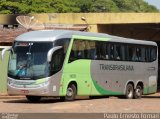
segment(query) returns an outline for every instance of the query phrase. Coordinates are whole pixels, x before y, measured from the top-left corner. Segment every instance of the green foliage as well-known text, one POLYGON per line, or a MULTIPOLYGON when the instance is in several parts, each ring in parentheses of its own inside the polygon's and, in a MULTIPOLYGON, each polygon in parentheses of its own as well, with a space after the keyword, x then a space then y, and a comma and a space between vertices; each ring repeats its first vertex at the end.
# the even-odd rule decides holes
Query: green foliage
POLYGON ((2 2, 0 5, 1 9, 1 13, 3 13, 4 10, 5 12, 8 11, 8 13, 14 13, 25 14, 23 13, 29 12, 30 8, 31 7, 29 7, 25 4, 18 2, 13 2, 7 1, 9 2, 2 2))
POLYGON ((159 12, 159 10, 155 7, 151 5, 150 5, 142 0, 113 0, 118 7, 121 13, 122 12, 159 12))
POLYGON ((142 0, 1 0, 0 3, 0 13, 9 14, 19 14, 38 13, 66 13, 71 12, 75 13, 80 12, 87 12, 85 13, 92 12, 159 12, 159 10, 155 7, 151 5, 150 5, 142 0))
POLYGON ((78 12, 79 10, 79 8, 75 7, 75 2, 74 2, 70 0, 55 0, 51 2, 50 5, 51 7, 55 9, 55 12, 60 13, 74 12, 78 12))
POLYGON ((92 0, 75 0, 76 6, 80 9, 79 12, 91 12, 92 5, 94 1, 92 0))
POLYGON ((114 4, 113 0, 95 0, 92 5, 91 10, 91 12, 118 12, 119 10, 115 3, 114 4))

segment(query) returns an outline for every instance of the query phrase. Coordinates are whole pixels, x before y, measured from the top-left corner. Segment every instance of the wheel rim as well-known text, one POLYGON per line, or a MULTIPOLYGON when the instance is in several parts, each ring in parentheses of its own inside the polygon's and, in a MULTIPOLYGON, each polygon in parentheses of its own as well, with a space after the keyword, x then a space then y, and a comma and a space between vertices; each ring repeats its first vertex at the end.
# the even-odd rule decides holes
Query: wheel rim
POLYGON ((140 87, 136 88, 136 92, 135 90, 137 96, 141 96, 141 88, 140 87))
POLYGON ((132 88, 130 88, 132 87, 128 88, 127 93, 128 91, 128 97, 131 98, 132 98, 133 94, 132 88))
POLYGON ((67 92, 67 96, 72 97, 73 93, 73 89, 72 88, 68 88, 67 92))

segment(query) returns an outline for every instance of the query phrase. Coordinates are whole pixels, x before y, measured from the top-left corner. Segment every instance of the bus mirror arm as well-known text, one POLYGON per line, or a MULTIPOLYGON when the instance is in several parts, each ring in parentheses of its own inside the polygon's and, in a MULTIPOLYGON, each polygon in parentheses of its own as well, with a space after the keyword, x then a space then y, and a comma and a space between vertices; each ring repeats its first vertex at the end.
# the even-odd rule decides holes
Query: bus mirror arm
POLYGON ((62 46, 57 46, 53 48, 51 48, 48 52, 47 57, 47 61, 50 62, 51 62, 52 56, 54 52, 62 48, 62 46))
POLYGON ((11 47, 7 48, 6 48, 2 50, 1 55, 1 60, 5 59, 4 58, 4 56, 6 52, 7 51, 11 50, 11 47))

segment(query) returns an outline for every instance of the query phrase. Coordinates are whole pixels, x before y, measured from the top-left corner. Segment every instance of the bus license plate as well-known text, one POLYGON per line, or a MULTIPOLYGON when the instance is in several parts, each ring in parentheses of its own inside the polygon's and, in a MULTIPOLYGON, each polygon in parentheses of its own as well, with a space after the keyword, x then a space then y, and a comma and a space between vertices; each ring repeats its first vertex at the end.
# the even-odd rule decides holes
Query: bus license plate
POLYGON ((28 90, 21 90, 21 93, 26 94, 30 93, 29 92, 28 90))

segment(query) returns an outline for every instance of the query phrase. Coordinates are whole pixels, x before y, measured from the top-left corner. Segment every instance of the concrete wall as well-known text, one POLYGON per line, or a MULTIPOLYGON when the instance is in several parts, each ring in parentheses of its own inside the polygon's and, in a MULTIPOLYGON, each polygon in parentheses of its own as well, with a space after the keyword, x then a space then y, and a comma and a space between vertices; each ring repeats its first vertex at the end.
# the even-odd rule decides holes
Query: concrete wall
POLYGON ((86 19, 89 24, 118 24, 135 23, 160 23, 160 13, 58 13, 51 13, 49 14, 45 13, 43 14, 31 14, 29 15, 34 16, 39 20, 44 23, 58 23, 75 24, 84 24, 84 21, 81 20, 81 17, 87 18, 86 19))
MULTIPOLYGON (((30 16, 34 16, 36 19, 42 23, 47 24, 85 24, 87 23, 82 20, 81 19, 82 17, 86 18, 86 20, 89 25, 90 23, 91 28, 90 31, 93 32, 98 32, 97 29, 97 25, 106 24, 142 24, 140 23, 144 24, 144 23, 148 24, 153 23, 155 24, 160 23, 160 13, 44 13, 42 14, 29 14, 30 16)), ((16 20, 16 16, 19 16, 17 15, 5 15, 1 14, 0 17, 0 24, 17 24, 16 20)))
MULTIPOLYGON (((0 62, 0 94, 6 94, 7 92, 7 71, 8 63, 9 53, 8 51, 5 55, 3 62, 1 59, 0 62)), ((1 54, 1 50, 0 52, 1 54)))
POLYGON ((145 40, 156 41, 160 41, 160 23, 158 24, 114 24, 102 25, 98 25, 98 32, 105 33, 107 33, 113 35, 124 37, 138 39, 145 40))
POLYGON ((160 23, 160 13, 64 13, 56 14, 58 13, 53 13, 51 14, 30 14, 31 16, 35 16, 35 18, 45 24, 45 23, 52 24, 84 24, 88 23, 90 26, 90 32, 99 32, 98 29, 98 25, 107 25, 112 24, 116 25, 121 24, 121 25, 126 24, 149 24, 153 23, 156 24, 160 23), (80 19, 83 17, 86 19, 86 22, 80 19))
MULTIPOLYGON (((47 24, 89 24, 89 31, 92 32, 97 32, 106 33, 119 36, 132 38, 148 40, 160 41, 160 36, 158 35, 160 30, 160 13, 45 13, 41 14, 29 14, 29 16, 32 16, 40 22, 38 23, 47 24), (82 17, 86 19, 86 21, 85 21, 81 19, 82 17)), ((16 19, 17 15, 5 15, 1 14, 0 17, 0 24, 8 24, 10 25, 17 24, 16 19)))

